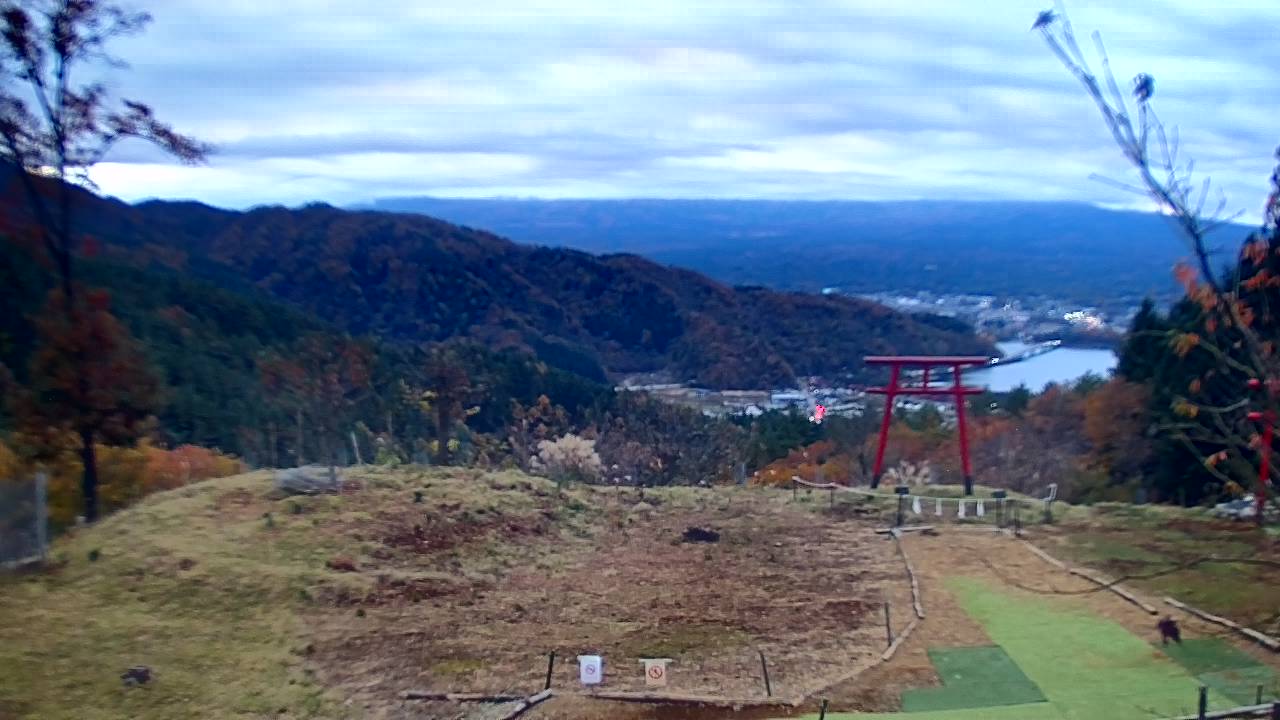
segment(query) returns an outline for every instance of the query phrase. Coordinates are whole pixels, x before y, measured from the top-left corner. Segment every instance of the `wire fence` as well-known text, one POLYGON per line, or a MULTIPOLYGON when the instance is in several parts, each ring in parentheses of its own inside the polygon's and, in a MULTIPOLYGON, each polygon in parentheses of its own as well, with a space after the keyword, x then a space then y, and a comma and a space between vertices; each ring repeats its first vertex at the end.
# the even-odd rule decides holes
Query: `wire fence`
POLYGON ((0 568, 8 568, 43 559, 46 555, 48 543, 47 477, 41 472, 30 479, 0 479, 0 568))

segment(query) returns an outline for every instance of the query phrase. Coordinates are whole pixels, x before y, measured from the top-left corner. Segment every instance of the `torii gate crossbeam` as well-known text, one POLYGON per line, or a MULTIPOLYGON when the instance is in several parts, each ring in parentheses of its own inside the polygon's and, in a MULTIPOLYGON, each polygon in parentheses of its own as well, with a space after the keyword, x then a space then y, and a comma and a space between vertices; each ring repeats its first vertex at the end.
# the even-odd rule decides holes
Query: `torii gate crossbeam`
POLYGON ((868 365, 889 366, 891 370, 890 380, 887 387, 870 388, 867 393, 885 395, 885 407, 880 431, 871 487, 878 487, 882 474, 884 458, 895 399, 899 396, 952 396, 956 406, 958 433, 964 480, 965 495, 973 495, 973 484, 968 445, 965 396, 984 393, 984 389, 964 386, 962 378, 963 368, 989 365, 989 358, 981 356, 869 356, 864 359, 868 365), (930 385, 930 370, 938 368, 950 368, 954 381, 950 387, 930 385), (901 370, 904 366, 923 369, 923 375, 919 385, 901 384, 902 376, 901 370))

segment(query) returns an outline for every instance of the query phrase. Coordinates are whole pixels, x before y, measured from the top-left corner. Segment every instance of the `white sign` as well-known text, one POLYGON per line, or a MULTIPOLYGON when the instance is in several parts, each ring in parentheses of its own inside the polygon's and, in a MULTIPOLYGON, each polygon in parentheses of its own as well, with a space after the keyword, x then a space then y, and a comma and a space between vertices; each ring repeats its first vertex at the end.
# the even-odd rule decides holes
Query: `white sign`
POLYGON ((667 676, 666 665, 672 660, 663 658, 657 659, 643 659, 640 661, 643 665, 644 669, 645 681, 646 686, 657 687, 665 687, 667 684, 667 676))
POLYGON ((580 667, 580 680, 582 684, 589 685, 600 684, 602 680, 603 669, 602 668, 602 657, 594 655, 577 656, 580 667))

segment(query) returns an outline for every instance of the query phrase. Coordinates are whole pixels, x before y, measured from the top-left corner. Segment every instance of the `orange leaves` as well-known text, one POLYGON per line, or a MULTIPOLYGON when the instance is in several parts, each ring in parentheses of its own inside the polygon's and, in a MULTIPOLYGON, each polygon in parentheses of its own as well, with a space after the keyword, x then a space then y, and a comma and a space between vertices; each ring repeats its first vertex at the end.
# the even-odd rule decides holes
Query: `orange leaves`
POLYGON ((1183 286, 1187 293, 1190 294, 1198 287, 1198 273, 1192 266, 1184 262, 1180 262, 1175 265, 1174 272, 1174 276, 1176 281, 1183 286))
POLYGON ((1246 327, 1250 327, 1254 324, 1255 316, 1253 309, 1248 305, 1242 301, 1236 301, 1235 306, 1236 314, 1239 319, 1240 323, 1246 327))
POLYGON ((1173 402, 1172 407, 1175 414, 1185 417, 1194 419, 1199 415, 1199 406, 1180 398, 1173 402))
MULTIPOLYGON (((238 459, 204 448, 189 445, 169 450, 155 447, 144 441, 135 447, 96 445, 100 481, 99 492, 103 511, 111 511, 121 509, 154 492, 176 488, 194 482, 241 473, 246 469, 238 459)), ((82 467, 73 442, 62 443, 66 449, 40 464, 49 477, 50 518, 55 525, 64 526, 72 524, 81 512, 80 483, 82 467)), ((12 477, 29 477, 36 469, 23 464, 9 448, 0 442, 0 481, 12 477)))
POLYGON ((808 482, 830 482, 843 483, 847 481, 856 465, 855 461, 847 455, 835 452, 834 442, 823 440, 803 448, 792 450, 787 456, 771 463, 756 473, 753 479, 753 484, 766 485, 789 485, 793 476, 797 476, 808 482))
POLYGON ((1192 380, 1189 384, 1189 391, 1193 394, 1197 394, 1201 392, 1202 388, 1202 383, 1201 379, 1197 378, 1192 380))
POLYGON ((1255 291, 1272 285, 1274 278, 1268 269, 1262 269, 1242 283, 1243 288, 1250 291, 1255 291))
POLYGON ((1205 458, 1204 463, 1205 467, 1214 468, 1219 464, 1226 461, 1227 457, 1227 452, 1224 449, 1205 458))
POLYGON ((239 460, 199 446, 183 445, 170 451, 145 445, 147 462, 142 483, 147 492, 179 487, 190 482, 237 474, 244 471, 244 466, 239 460))
POLYGON ((1219 303, 1219 299, 1210 286, 1199 286, 1188 290, 1188 297, 1201 306, 1204 310, 1208 311, 1217 307, 1219 303))
POLYGON ((1242 249, 1242 257, 1246 259, 1251 263, 1256 266, 1260 265, 1264 263, 1269 250, 1269 242, 1264 238, 1259 238, 1251 242, 1246 243, 1242 249))
POLYGON ((1084 400, 1083 430, 1085 435, 1095 448, 1109 448, 1115 446, 1120 438, 1142 434, 1146 408, 1150 400, 1150 391, 1146 386, 1114 378, 1103 387, 1089 394, 1084 400))
POLYGON ((1199 335, 1195 333, 1180 333, 1174 337, 1172 343, 1175 353, 1181 357, 1185 357, 1193 349, 1199 345, 1201 339, 1199 335))

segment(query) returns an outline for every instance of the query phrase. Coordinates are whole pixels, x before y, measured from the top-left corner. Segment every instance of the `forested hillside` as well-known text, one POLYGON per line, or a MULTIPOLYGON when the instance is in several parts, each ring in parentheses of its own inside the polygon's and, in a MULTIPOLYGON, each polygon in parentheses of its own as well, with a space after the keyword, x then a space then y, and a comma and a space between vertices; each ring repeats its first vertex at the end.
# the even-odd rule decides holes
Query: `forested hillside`
POLYGON ((594 256, 580 251, 518 245, 492 234, 417 215, 345 211, 322 204, 293 209, 269 206, 240 214, 191 203, 149 202, 134 207, 80 193, 82 225, 102 243, 108 256, 135 265, 162 266, 238 291, 260 291, 349 332, 417 342, 466 337, 492 348, 532 352, 547 363, 599 381, 642 372, 657 372, 715 387, 761 388, 793 385, 796 375, 860 377, 863 355, 889 353, 988 353, 992 348, 963 326, 921 321, 861 300, 730 288, 692 272, 665 267, 631 255, 594 256))

